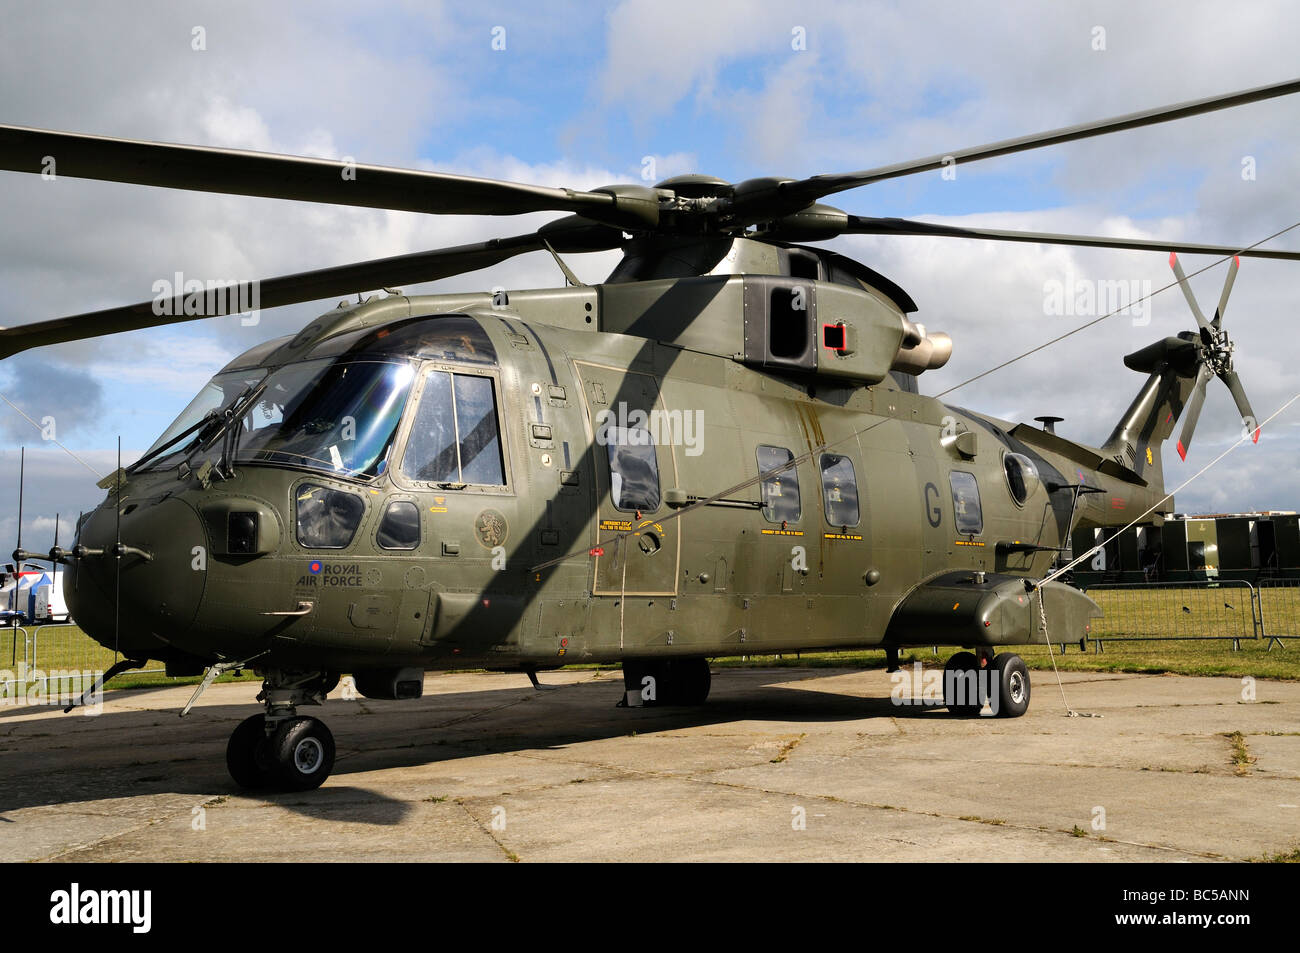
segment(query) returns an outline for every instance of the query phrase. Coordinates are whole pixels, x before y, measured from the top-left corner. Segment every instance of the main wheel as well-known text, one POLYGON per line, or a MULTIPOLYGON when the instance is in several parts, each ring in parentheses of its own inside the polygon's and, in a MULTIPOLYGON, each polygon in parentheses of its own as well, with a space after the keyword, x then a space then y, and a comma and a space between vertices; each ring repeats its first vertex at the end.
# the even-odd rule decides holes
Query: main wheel
POLYGON ((954 715, 967 716, 978 715, 983 707, 984 698, 979 683, 980 674, 978 660, 974 654, 969 652, 961 652, 952 656, 945 665, 943 682, 944 704, 954 715))
POLYGON ((705 704, 711 688, 711 675, 708 660, 702 657, 627 660, 623 664, 625 690, 641 693, 644 706, 695 706, 705 704), (646 677, 654 680, 647 684, 646 677))
POLYGON ((311 717, 294 717, 283 720, 267 740, 263 753, 264 762, 269 765, 276 785, 286 790, 303 791, 319 787, 332 771, 335 759, 335 742, 327 726, 319 720, 311 717))
POLYGON ((687 706, 698 706, 706 703, 711 687, 711 673, 708 660, 704 658, 677 658, 669 661, 667 666, 668 704, 687 706))
POLYGON ((1029 707, 1031 688, 1029 672, 1023 658, 1011 653, 1001 653, 993 659, 992 669, 997 695, 989 701, 995 715, 1002 717, 1018 717, 1024 714, 1029 707))
POLYGON ((229 773, 234 781, 242 788, 256 790, 267 787, 271 779, 260 763, 259 751, 267 741, 264 715, 259 714, 250 717, 239 724, 232 733, 228 742, 226 758, 229 773))

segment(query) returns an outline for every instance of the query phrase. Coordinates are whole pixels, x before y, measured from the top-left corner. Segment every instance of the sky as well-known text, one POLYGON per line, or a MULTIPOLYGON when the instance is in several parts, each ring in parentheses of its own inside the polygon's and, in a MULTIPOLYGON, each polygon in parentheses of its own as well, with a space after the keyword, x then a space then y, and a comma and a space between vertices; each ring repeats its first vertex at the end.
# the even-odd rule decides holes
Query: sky
MULTIPOLYGON (((5 0, 0 3, 0 122, 87 133, 337 158, 583 189, 699 171, 731 180, 861 169, 1133 111, 1289 79, 1299 71, 1300 4, 1270 1, 1225 8, 1210 2, 942 3, 621 2, 448 5, 420 0, 369 3, 139 2, 120 6, 85 0, 38 5, 5 0)), ((160 278, 252 279, 528 232, 558 214, 453 218, 205 194, 0 172, 0 327, 150 299, 160 278)), ((836 195, 830 202, 855 214, 914 217, 951 224, 1247 245, 1300 221, 1300 95, 958 168, 954 178, 928 172, 836 195)), ((119 436, 126 462, 141 453, 227 360, 261 341, 296 330, 336 301, 265 311, 253 327, 229 317, 36 349, 0 362, 0 394, 35 422, 0 400, 0 551, 13 549, 20 446, 27 448, 23 543, 30 550, 51 545, 57 512, 65 541, 77 513, 104 498, 94 480, 113 469, 119 436)), ((1055 314, 1049 289, 1118 282, 1153 291, 1171 280, 1165 254, 911 237, 843 237, 827 244, 901 283, 920 306, 913 319, 954 336, 955 353, 947 368, 922 376, 923 393, 943 391, 1100 314, 1055 314)), ((1119 315, 951 394, 948 401, 1015 421, 1056 413, 1062 434, 1097 445, 1143 382, 1121 358, 1157 339, 1195 326, 1186 303, 1174 288, 1156 295, 1143 316, 1119 315)), ((1261 420, 1296 395, 1298 263, 1243 259, 1226 317, 1243 383, 1261 420)), ((1180 513, 1300 509, 1300 402, 1265 429, 1259 445, 1240 447, 1177 495, 1180 513)), ((1214 381, 1187 462, 1166 454, 1166 484, 1178 486, 1237 441, 1241 425, 1226 388, 1214 381)), ((533 254, 485 271, 403 290, 410 292, 558 286, 564 280, 546 254, 533 254)), ((583 281, 601 281, 617 260, 608 252, 568 260, 583 281)), ((1191 280, 1204 309, 1213 310, 1225 274, 1221 265, 1191 280)), ((1269 246, 1300 249, 1299 228, 1269 246)), ((1184 255, 1188 272, 1214 260, 1184 255)))

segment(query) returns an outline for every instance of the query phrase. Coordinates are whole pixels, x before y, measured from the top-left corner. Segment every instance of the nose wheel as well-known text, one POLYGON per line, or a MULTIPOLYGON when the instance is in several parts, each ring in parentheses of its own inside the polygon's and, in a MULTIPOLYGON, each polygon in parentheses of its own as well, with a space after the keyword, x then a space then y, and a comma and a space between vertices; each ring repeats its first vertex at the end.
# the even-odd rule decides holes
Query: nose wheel
POLYGON ((330 774, 334 765, 336 748, 332 734, 324 722, 312 717, 292 717, 281 719, 268 733, 266 715, 255 715, 242 722, 231 735, 227 749, 227 764, 230 775, 241 787, 250 790, 306 791, 319 787, 330 774))
POLYGON ((228 743, 226 761, 231 778, 241 787, 250 790, 306 791, 319 787, 333 770, 336 752, 335 741, 328 727, 318 718, 297 715, 296 706, 300 704, 320 704, 337 679, 328 674, 292 675, 268 671, 260 697, 265 703, 267 711, 244 720, 233 731, 228 743))

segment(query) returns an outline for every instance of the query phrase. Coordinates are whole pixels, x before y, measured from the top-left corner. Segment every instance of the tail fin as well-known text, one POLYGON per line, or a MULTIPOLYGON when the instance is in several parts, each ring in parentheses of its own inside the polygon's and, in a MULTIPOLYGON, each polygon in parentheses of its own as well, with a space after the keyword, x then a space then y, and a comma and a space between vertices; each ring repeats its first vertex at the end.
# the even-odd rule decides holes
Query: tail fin
POLYGON ((1137 474, 1153 487, 1163 487, 1162 445, 1171 435, 1196 383, 1200 357, 1195 333, 1185 332, 1177 337, 1168 337, 1125 357, 1124 362, 1129 369, 1149 374, 1148 380, 1136 396, 1101 449, 1102 454, 1137 474))

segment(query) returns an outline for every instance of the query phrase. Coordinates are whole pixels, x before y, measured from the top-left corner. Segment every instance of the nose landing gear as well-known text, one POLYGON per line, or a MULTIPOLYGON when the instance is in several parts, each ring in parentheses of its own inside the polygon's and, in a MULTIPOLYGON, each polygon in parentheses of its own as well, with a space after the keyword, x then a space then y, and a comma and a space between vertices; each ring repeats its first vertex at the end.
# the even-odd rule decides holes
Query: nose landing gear
POLYGON ((333 770, 336 749, 332 733, 320 719, 296 715, 297 705, 320 705, 339 679, 332 673, 269 670, 264 673, 263 689, 258 698, 265 703, 266 712, 246 719, 233 732, 227 745, 227 764, 230 775, 241 787, 251 790, 275 790, 304 791, 319 787, 333 770))

